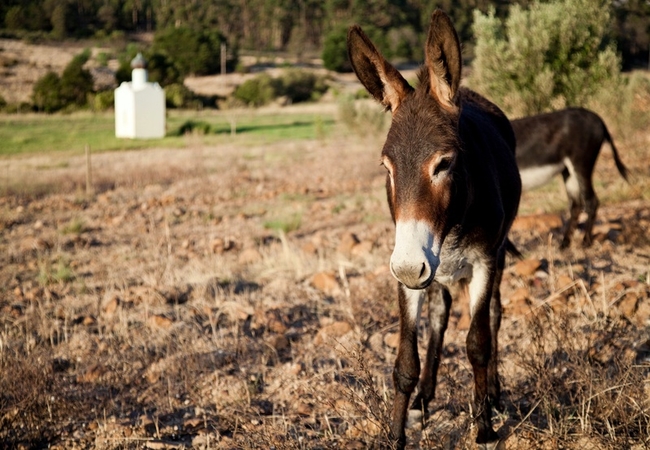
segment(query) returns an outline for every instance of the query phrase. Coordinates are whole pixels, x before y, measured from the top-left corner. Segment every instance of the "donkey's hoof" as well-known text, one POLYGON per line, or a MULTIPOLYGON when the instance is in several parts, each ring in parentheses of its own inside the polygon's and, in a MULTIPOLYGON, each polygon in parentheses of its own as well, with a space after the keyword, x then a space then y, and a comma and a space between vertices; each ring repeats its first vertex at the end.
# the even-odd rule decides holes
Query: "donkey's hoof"
POLYGON ((406 428, 413 429, 418 429, 422 427, 423 415, 422 411, 413 409, 409 409, 407 413, 407 417, 406 428))
POLYGON ((477 444, 477 449, 482 450, 506 450, 505 441, 499 440, 498 441, 487 443, 477 444))

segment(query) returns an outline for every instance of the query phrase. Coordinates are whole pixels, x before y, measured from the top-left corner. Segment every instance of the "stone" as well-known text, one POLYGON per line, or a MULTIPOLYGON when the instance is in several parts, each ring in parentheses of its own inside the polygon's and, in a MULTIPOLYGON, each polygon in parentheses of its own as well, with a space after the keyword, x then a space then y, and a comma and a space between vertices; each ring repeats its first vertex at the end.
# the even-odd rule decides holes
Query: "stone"
POLYGON ((262 260, 262 256, 258 250, 254 248, 249 248, 241 251, 238 257, 238 262, 241 264, 252 264, 258 262, 262 260))
POLYGON ((351 250, 351 254, 354 256, 363 256, 371 253, 372 249, 374 245, 372 241, 367 241, 367 240, 359 243, 353 246, 351 250))
POLYGON ((324 293, 329 295, 333 295, 340 292, 340 287, 338 282, 334 273, 329 271, 320 272, 313 275, 310 280, 313 287, 324 293))
POLYGON ((109 299, 103 306, 102 310, 106 315, 110 316, 114 315, 118 308, 120 304, 120 300, 118 296, 114 295, 109 298, 109 299))
POLYGON ((352 233, 347 233, 341 237, 340 243, 337 247, 337 251, 342 254, 350 254, 354 246, 360 242, 356 235, 352 233))
POLYGON ((542 264, 540 260, 534 258, 532 259, 527 259, 519 261, 515 264, 512 270, 520 277, 525 277, 533 275, 540 268, 542 264))
POLYGON ((314 344, 318 345, 322 344, 331 340, 336 340, 341 338, 349 333, 353 331, 353 327, 347 322, 343 321, 338 321, 322 327, 318 332, 314 339, 314 344))
POLYGON ((399 343, 399 333, 397 332, 389 332, 384 335, 383 340, 384 344, 390 348, 396 349, 398 347, 399 343))
POLYGON ((162 315, 153 315, 149 317, 148 321, 151 326, 155 328, 169 329, 172 326, 173 322, 172 320, 162 315))
POLYGON ((511 228, 512 231, 520 231, 531 230, 541 234, 550 232, 551 230, 561 228, 563 224, 561 216, 557 214, 535 214, 533 215, 517 216, 511 228))

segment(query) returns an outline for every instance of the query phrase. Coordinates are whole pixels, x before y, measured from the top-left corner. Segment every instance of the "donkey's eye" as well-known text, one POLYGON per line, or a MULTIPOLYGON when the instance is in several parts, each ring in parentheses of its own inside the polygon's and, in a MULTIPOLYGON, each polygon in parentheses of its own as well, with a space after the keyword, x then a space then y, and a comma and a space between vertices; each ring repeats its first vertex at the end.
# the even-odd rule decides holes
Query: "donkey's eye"
POLYGON ((437 176, 441 173, 450 169, 452 163, 452 159, 450 158, 442 158, 435 167, 433 171, 433 176, 437 176))

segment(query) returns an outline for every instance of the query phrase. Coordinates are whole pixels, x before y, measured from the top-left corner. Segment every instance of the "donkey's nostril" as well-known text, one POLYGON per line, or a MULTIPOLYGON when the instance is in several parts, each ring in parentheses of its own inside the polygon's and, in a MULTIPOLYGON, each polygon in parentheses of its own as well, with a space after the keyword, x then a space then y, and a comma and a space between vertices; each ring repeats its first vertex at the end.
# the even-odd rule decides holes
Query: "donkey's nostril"
POLYGON ((422 267, 419 275, 419 278, 423 278, 421 277, 425 274, 426 268, 426 264, 424 263, 422 263, 422 267))

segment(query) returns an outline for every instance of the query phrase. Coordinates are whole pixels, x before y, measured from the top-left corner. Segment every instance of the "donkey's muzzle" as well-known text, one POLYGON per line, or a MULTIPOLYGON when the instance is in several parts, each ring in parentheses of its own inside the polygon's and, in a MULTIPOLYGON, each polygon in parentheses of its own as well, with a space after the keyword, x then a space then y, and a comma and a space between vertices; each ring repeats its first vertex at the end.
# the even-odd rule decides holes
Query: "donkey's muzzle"
POLYGON ((424 262, 412 264, 413 263, 390 264, 391 271, 395 278, 410 289, 423 289, 429 286, 433 279, 433 272, 428 262, 424 261, 424 262))

